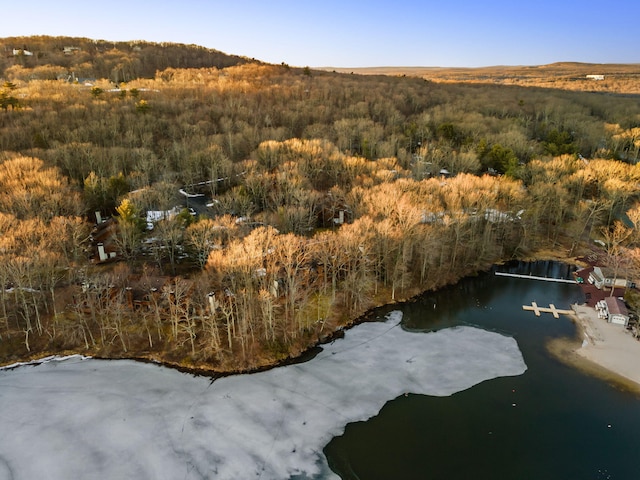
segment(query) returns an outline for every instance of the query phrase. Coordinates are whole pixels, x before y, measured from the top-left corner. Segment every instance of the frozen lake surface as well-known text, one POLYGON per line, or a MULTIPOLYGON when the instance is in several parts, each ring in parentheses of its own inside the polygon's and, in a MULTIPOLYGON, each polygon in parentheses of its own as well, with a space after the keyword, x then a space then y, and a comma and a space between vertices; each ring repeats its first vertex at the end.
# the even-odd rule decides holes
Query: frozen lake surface
POLYGON ((515 339, 467 325, 428 333, 410 333, 400 327, 401 312, 391 312, 383 322, 364 323, 345 332, 345 337, 323 347, 323 351, 310 361, 253 374, 226 377, 213 381, 156 365, 127 361, 101 361, 76 357, 0 370, 0 479, 29 480, 40 478, 67 480, 72 478, 93 479, 236 479, 338 478, 328 468, 322 449, 335 436, 342 433, 347 423, 374 417, 386 402, 408 392, 436 396, 447 396, 492 378, 520 375, 527 369, 515 339))

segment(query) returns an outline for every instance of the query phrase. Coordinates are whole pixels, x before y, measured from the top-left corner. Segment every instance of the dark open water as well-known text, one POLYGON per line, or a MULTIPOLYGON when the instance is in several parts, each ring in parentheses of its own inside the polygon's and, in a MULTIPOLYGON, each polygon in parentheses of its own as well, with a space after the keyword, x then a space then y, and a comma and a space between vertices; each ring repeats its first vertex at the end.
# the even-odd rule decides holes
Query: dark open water
MULTIPOLYGON (((566 316, 556 320, 550 313, 536 318, 533 313, 522 310, 522 305, 536 301, 541 307, 553 303, 557 308, 566 309, 573 303, 584 303, 579 286, 494 276, 489 272, 435 293, 426 294, 413 303, 402 306, 405 329, 435 330, 462 324, 471 324, 510 335, 516 338, 529 370, 520 376, 491 380, 449 397, 434 397, 419 395, 402 396, 386 405, 379 415, 367 421, 348 425, 343 436, 334 438, 325 449, 331 468, 346 480, 409 479, 538 480, 640 480, 640 398, 563 364, 546 353, 545 343, 550 337, 575 337, 576 327, 566 316)), ((533 264, 519 264, 499 270, 569 278, 568 266, 549 262, 538 262, 533 264)))

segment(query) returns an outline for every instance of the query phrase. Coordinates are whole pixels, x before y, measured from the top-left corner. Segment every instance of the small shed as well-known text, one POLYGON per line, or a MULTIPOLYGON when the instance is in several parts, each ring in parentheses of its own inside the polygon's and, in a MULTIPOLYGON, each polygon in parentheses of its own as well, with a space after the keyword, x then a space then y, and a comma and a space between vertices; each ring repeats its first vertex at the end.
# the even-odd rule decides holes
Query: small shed
POLYGON ((616 297, 606 297, 605 299, 607 318, 607 322, 609 323, 627 326, 629 321, 629 315, 626 306, 622 300, 616 297))

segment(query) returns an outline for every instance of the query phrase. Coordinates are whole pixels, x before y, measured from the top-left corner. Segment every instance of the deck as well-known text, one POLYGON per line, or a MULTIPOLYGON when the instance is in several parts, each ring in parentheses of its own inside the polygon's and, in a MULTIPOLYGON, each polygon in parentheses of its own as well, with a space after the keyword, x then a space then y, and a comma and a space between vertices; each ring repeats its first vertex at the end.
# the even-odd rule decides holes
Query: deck
POLYGON ((498 276, 502 276, 519 278, 528 279, 539 280, 552 282, 565 283, 569 283, 574 284, 577 282, 572 279, 567 279, 557 278, 545 277, 530 275, 519 274, 504 272, 497 272, 496 270, 495 275, 498 276))
POLYGON ((554 304, 550 304, 549 307, 539 307, 535 301, 530 305, 523 305, 523 310, 529 311, 533 311, 536 316, 541 316, 541 313, 551 313, 555 318, 559 318, 559 315, 571 315, 575 312, 572 310, 565 310, 556 308, 554 304))

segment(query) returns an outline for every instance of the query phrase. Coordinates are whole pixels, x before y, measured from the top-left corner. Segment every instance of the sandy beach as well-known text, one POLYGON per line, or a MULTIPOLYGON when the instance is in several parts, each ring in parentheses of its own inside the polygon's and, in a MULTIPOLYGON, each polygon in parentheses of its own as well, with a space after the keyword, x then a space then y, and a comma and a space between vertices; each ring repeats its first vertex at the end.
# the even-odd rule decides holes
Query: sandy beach
POLYGON ((614 374, 629 380, 635 384, 635 389, 640 391, 640 341, 633 338, 632 334, 622 326, 608 323, 604 319, 598 318, 596 310, 586 305, 572 305, 573 309, 576 313, 575 317, 581 327, 584 338, 581 346, 574 351, 578 356, 588 360, 614 374))

